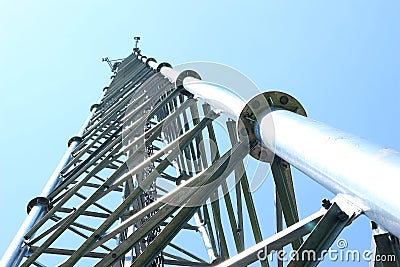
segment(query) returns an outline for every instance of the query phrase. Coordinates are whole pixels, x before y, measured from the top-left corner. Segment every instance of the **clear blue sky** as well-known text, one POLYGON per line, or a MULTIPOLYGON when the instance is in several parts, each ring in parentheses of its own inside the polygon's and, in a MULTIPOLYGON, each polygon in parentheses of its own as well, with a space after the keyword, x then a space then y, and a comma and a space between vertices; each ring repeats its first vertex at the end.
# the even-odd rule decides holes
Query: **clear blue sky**
MULTIPOLYGON (((65 150, 69 137, 75 135, 89 112, 89 108, 98 98, 103 87, 108 84, 110 74, 107 64, 99 62, 101 57, 118 58, 128 56, 134 44, 132 36, 142 36, 140 44, 144 55, 175 64, 191 61, 213 61, 232 66, 248 76, 263 90, 277 89, 294 95, 305 107, 310 117, 400 151, 398 118, 400 113, 397 103, 400 97, 400 3, 396 1, 339 0, 335 1, 121 1, 20 1, 2 0, 0 4, 0 122, 1 128, 0 149, 0 211, 0 255, 2 255, 26 215, 26 204, 33 197, 39 194, 65 150)), ((365 218, 344 233, 351 246, 369 248, 368 222, 365 218)), ((320 199, 327 193, 311 193, 299 191, 298 199, 310 204, 301 211, 302 218, 318 208, 320 199)), ((303 176, 298 176, 295 183, 301 188, 314 188, 303 176)), ((364 168, 361 163, 354 168, 364 168)))

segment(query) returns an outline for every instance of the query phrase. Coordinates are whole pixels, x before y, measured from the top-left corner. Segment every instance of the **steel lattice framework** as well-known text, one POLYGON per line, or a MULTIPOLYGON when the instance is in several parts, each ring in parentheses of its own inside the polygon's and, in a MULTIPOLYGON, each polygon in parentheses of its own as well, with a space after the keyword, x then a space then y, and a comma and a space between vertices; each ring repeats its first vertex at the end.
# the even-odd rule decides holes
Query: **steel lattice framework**
MULTIPOLYGON (((209 86, 200 83, 198 74, 190 70, 176 74, 168 63, 157 64, 155 59, 143 57, 137 47, 132 54, 112 67, 114 73, 110 85, 105 87, 99 101, 90 108, 91 113, 79 133, 68 142, 68 150, 40 196, 28 203, 28 217, 1 262, 5 266, 243 266, 258 262, 262 266, 269 266, 266 255, 289 247, 299 252, 316 251, 316 259, 293 258, 287 266, 317 266, 323 251, 329 248, 342 230, 363 212, 378 223, 373 223, 374 253, 381 255, 399 255, 398 240, 399 209, 398 204, 390 211, 379 209, 365 201, 360 201, 368 188, 360 188, 361 193, 346 189, 345 173, 334 173, 320 161, 302 155, 290 141, 282 132, 286 122, 295 128, 297 124, 307 127, 310 123, 301 104, 291 96, 280 92, 268 92, 259 95, 235 109, 230 107, 236 100, 212 87, 209 95, 196 87, 209 86), (249 181, 243 159, 250 153, 254 158, 270 163, 276 195, 276 217, 268 223, 276 223, 276 233, 265 239, 257 212, 262 208, 262 203, 257 206, 249 189, 249 181), (323 200, 323 207, 313 215, 300 220, 298 213, 291 172, 291 164, 337 194, 333 200, 323 200), (271 145, 267 131, 269 114, 274 114, 276 141, 271 145), (229 186, 226 180, 230 177, 234 179, 234 186, 229 186), (217 130, 223 124, 226 132, 217 130), (277 151, 272 155, 272 145, 277 151)), ((318 133, 336 137, 325 126, 313 125, 318 133)), ((392 157, 383 163, 390 167, 397 166, 400 160, 392 157)), ((307 128, 308 133, 302 136, 305 146, 310 146, 305 135, 319 142, 307 128)), ((377 197, 377 205, 388 203, 391 198, 377 197)), ((399 261, 384 264, 388 266, 399 266, 399 261)), ((372 146, 362 152, 374 154, 372 146)), ((283 262, 278 260, 276 264, 283 267, 283 262)))

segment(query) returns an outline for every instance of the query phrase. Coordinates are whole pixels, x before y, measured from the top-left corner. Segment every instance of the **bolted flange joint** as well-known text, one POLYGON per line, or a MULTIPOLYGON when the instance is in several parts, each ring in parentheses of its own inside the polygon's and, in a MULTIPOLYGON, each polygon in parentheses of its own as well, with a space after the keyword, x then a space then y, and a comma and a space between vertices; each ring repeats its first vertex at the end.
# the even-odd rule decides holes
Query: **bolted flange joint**
POLYGON ((150 61, 154 61, 153 62, 157 63, 156 59, 154 58, 147 58, 146 62, 148 65, 150 61))
POLYGON ((97 103, 93 104, 90 108, 90 112, 91 112, 95 109, 98 109, 101 105, 97 103))
POLYGON ((157 72, 160 72, 162 67, 167 67, 172 68, 171 64, 170 64, 166 62, 163 62, 159 64, 157 68, 157 72))
MULTIPOLYGON (((236 127, 238 134, 240 140, 247 140, 252 148, 250 155, 260 161, 272 163, 274 156, 274 152, 264 146, 261 141, 259 126, 260 119, 270 112, 278 109, 282 109, 294 112, 307 117, 304 107, 295 98, 285 93, 277 91, 271 91, 269 92, 264 92, 257 95, 247 102, 241 113, 236 127)), ((271 137, 274 133, 273 124, 271 121, 271 137)))
POLYGON ((74 136, 70 138, 68 142, 68 148, 72 143, 73 142, 78 142, 78 143, 82 142, 82 137, 78 136, 74 136))
POLYGON ((178 88, 181 92, 183 94, 189 97, 191 97, 194 95, 188 91, 184 89, 183 82, 183 81, 186 77, 190 77, 195 78, 199 80, 201 80, 201 76, 196 72, 192 70, 183 70, 178 76, 175 82, 176 88, 178 88))
POLYGON ((200 75, 196 72, 192 70, 183 70, 178 76, 175 83, 177 88, 179 87, 183 87, 183 80, 187 77, 191 77, 195 78, 199 80, 201 80, 201 79, 200 75))
POLYGON ((27 206, 27 211, 28 215, 29 213, 33 207, 37 205, 41 205, 45 207, 45 208, 47 212, 50 207, 50 203, 49 199, 45 197, 39 197, 41 196, 37 197, 36 197, 29 201, 28 205, 27 206))

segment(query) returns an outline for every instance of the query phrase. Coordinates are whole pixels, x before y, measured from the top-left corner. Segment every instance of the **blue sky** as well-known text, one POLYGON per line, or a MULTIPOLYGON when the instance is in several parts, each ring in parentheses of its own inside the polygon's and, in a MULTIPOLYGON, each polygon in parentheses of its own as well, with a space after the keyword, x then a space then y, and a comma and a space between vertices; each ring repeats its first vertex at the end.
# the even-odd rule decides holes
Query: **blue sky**
MULTIPOLYGON (((141 36, 140 46, 145 55, 154 57, 160 62, 165 61, 175 64, 192 61, 213 61, 234 67, 252 79, 262 91, 279 90, 292 94, 302 103, 311 117, 384 146, 400 150, 398 118, 400 113, 397 102, 400 97, 400 3, 396 1, 202 1, 195 2, 181 1, 73 1, 11 1, 1 0, 0 5, 0 123, 2 127, 0 142, 0 206, 2 213, 0 224, 0 254, 2 255, 26 215, 26 204, 33 197, 39 194, 65 150, 69 137, 76 134, 89 111, 89 107, 97 100, 102 88, 107 85, 111 74, 106 64, 100 61, 101 57, 120 58, 129 55, 134 45, 133 36, 141 36)), ((365 248, 369 248, 368 221, 364 218, 354 227, 348 229, 349 243, 365 248)), ((298 198, 308 204, 301 216, 318 209, 323 191, 312 195, 298 191, 298 198)), ((295 181, 300 187, 315 186, 300 175, 295 181)), ((362 163, 356 163, 354 168, 363 168, 362 163)))

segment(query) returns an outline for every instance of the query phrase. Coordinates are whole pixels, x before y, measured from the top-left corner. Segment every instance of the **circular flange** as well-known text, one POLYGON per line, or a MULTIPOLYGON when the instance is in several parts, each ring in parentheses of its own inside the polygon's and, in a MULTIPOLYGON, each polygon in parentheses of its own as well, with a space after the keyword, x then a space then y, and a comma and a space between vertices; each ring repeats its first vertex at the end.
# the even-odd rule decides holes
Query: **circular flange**
POLYGON ((90 108, 90 112, 91 112, 95 109, 99 108, 101 105, 97 103, 93 104, 90 108))
MULTIPOLYGON (((271 163, 274 158, 274 152, 263 146, 260 143, 258 122, 261 115, 263 116, 272 111, 278 109, 282 109, 297 113, 298 115, 307 116, 306 112, 302 105, 293 97, 285 93, 277 91, 271 91, 269 92, 265 92, 257 95, 247 102, 240 115, 237 125, 237 131, 240 140, 248 140, 250 144, 253 148, 250 153, 251 156, 261 161, 271 163)), ((274 132, 274 129, 270 130, 274 132)))
POLYGON ((170 64, 166 62, 163 62, 159 64, 157 68, 157 72, 160 72, 162 67, 167 67, 172 68, 171 64, 170 64))
POLYGON ((307 116, 306 112, 301 103, 292 96, 286 93, 278 91, 272 91, 268 92, 265 92, 265 97, 270 105, 270 106, 274 108, 278 108, 290 111, 298 114, 303 116, 307 116))
POLYGON ((73 143, 71 142, 76 142, 80 143, 82 141, 82 137, 78 136, 74 136, 70 138, 68 142, 68 147, 73 143))
POLYGON ((178 76, 175 82, 177 88, 182 87, 183 87, 183 80, 187 77, 191 77, 195 78, 199 80, 201 80, 201 79, 200 75, 196 72, 192 70, 183 70, 178 76))
POLYGON ((156 59, 152 58, 147 58, 146 62, 147 64, 151 61, 155 62, 156 63, 157 63, 156 59))
POLYGON ((147 56, 141 55, 140 59, 141 61, 146 60, 147 60, 147 56))
POLYGON ((103 88, 103 92, 109 89, 109 87, 107 86, 103 88))
POLYGON ((27 206, 27 211, 28 215, 29 213, 33 207, 39 204, 42 205, 48 209, 50 205, 50 203, 49 199, 45 197, 39 197, 41 196, 37 197, 36 197, 29 201, 28 205, 27 206))

